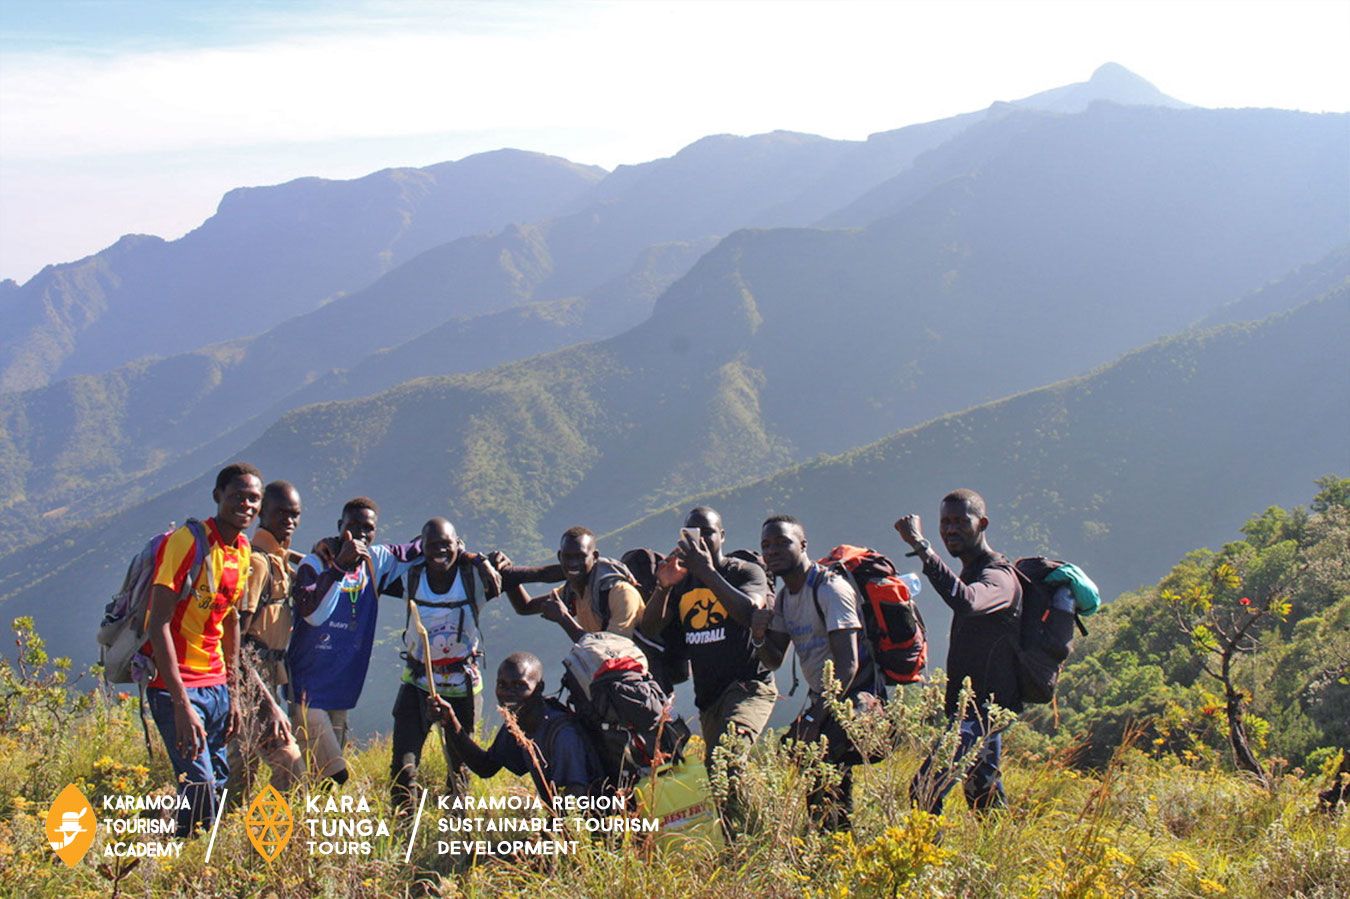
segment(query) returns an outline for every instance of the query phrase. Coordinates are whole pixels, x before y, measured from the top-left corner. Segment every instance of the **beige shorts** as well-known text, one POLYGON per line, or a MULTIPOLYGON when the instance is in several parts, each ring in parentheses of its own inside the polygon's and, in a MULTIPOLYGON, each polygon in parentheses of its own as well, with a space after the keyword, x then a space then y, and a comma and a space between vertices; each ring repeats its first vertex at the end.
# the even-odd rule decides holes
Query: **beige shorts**
POLYGON ((314 777, 332 777, 347 768, 343 753, 347 741, 348 723, 348 710, 324 710, 288 702, 288 712, 306 769, 314 777))

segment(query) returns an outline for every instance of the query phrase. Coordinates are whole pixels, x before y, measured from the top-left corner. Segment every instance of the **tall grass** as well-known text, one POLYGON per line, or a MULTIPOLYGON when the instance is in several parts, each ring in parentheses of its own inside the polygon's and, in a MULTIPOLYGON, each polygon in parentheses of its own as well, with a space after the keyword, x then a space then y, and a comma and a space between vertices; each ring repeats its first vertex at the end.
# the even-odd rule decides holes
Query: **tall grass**
MULTIPOLYGON (((750 830, 724 850, 700 844, 664 845, 645 835, 602 840, 579 837, 577 853, 558 857, 461 859, 436 854, 438 811, 425 814, 410 860, 404 862, 411 822, 396 823, 388 804, 389 741, 382 736, 362 743, 349 754, 351 780, 334 795, 364 796, 392 833, 372 841, 369 855, 311 856, 300 831, 270 865, 251 848, 242 823, 248 801, 235 806, 222 821, 209 865, 206 839, 191 840, 177 859, 145 859, 134 865, 103 857, 107 837, 100 831, 84 861, 69 869, 50 852, 43 829, 49 802, 67 783, 77 783, 98 807, 103 795, 173 790, 171 773, 161 747, 148 757, 134 697, 99 690, 90 678, 72 686, 50 661, 32 656, 23 670, 4 662, 0 685, 10 698, 0 708, 0 894, 33 899, 91 896, 460 897, 844 896, 1029 897, 1329 897, 1350 895, 1350 816, 1317 811, 1318 776, 1285 772, 1269 791, 1230 770, 1154 757, 1127 739, 1101 772, 1075 769, 1067 738, 1058 752, 1014 726, 1004 746, 1009 809, 977 816, 965 808, 959 788, 952 791, 942 818, 911 809, 907 790, 929 747, 944 738, 939 685, 908 689, 903 699, 851 724, 857 738, 898 742, 885 761, 857 769, 852 833, 826 836, 810 828, 803 798, 813 779, 827 773, 818 748, 791 744, 770 733, 746 753, 730 743, 717 750, 739 758, 738 788, 748 804, 750 830)), ((502 774, 488 782, 473 780, 473 795, 533 794, 529 780, 502 774)), ((428 744, 420 780, 438 794, 446 776, 440 751, 428 744)), ((298 819, 310 788, 302 785, 290 797, 298 819)))

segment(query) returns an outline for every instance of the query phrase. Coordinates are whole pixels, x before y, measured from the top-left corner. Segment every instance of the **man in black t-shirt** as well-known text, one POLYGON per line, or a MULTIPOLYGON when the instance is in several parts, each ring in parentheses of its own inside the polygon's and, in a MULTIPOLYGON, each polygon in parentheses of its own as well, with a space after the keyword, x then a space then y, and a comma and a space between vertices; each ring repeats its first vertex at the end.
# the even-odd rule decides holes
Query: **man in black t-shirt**
MULTIPOLYGON (((765 729, 778 695, 771 670, 760 663, 750 639, 751 615, 766 604, 767 582, 765 571, 755 564, 722 555, 725 535, 720 515, 711 508, 701 506, 689 511, 679 545, 657 569, 657 588, 646 606, 640 627, 643 635, 654 642, 665 638, 666 648, 689 659, 705 747, 705 765, 712 769, 713 751, 728 731, 748 745, 765 729)), ((724 819, 739 816, 739 802, 724 811, 724 819)))

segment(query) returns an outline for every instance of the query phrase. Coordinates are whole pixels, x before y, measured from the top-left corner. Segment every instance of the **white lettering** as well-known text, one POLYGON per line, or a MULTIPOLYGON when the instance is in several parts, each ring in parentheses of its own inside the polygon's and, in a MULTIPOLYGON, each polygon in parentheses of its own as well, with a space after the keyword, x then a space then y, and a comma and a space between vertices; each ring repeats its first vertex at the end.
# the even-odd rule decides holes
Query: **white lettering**
POLYGON ((541 840, 539 841, 439 841, 435 844, 440 855, 459 855, 463 854, 486 855, 558 855, 575 853, 578 841, 561 841, 541 840))
POLYGON ((725 629, 720 627, 706 631, 700 631, 688 632, 685 637, 686 643, 692 645, 702 645, 725 641, 725 629))
POLYGON ((306 800, 306 811, 312 814, 339 814, 368 813, 370 809, 368 801, 365 796, 355 797, 346 795, 340 796, 333 796, 321 797, 310 795, 306 800))
POLYGON ((131 811, 174 811, 190 808, 186 795, 170 794, 159 794, 148 796, 140 796, 119 794, 103 796, 103 810, 131 811))
POLYGON ((462 805, 460 797, 456 797, 449 807, 458 810, 543 810, 545 806, 537 796, 524 796, 514 795, 504 796, 499 795, 483 798, 468 796, 462 798, 462 805))
POLYGON ((612 833, 627 832, 656 832, 659 828, 659 821, 653 819, 617 817, 587 818, 578 820, 587 831, 612 833))
POLYGON ((117 834, 144 834, 167 835, 173 834, 176 830, 176 824, 172 819, 122 818, 104 818, 103 824, 106 831, 117 834))
POLYGON ((113 842, 105 845, 104 853, 105 857, 131 858, 149 858, 178 857, 181 853, 183 846, 182 842, 113 842))
POLYGON ((386 823, 382 820, 361 819, 322 818, 318 819, 305 819, 302 823, 309 828, 311 837, 360 837, 387 836, 389 832, 386 823))
POLYGON ((367 842, 350 841, 342 843, 327 841, 309 841, 308 846, 311 854, 330 855, 371 855, 371 845, 367 842))
POLYGON ((615 796, 558 795, 554 797, 553 804, 555 811, 621 811, 624 806, 623 800, 615 796))

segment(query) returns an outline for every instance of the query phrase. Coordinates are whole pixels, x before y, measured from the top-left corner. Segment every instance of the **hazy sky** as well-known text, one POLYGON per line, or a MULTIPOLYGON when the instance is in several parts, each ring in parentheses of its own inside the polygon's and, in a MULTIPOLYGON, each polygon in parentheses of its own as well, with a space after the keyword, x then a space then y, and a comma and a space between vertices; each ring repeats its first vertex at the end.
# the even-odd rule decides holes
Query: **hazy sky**
POLYGON ((1178 99, 1208 107, 1253 106, 1344 112, 1350 107, 1350 2, 1343 0, 1112 2, 713 2, 470 2, 174 0, 0 0, 0 276, 26 280, 45 264, 80 259, 130 232, 177 238, 211 215, 225 190, 312 175, 346 179, 391 166, 420 166, 510 145, 608 167, 666 156, 704 135, 789 129, 849 139, 975 109, 1087 78, 1103 62, 1117 61, 1178 99))

